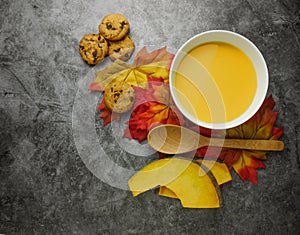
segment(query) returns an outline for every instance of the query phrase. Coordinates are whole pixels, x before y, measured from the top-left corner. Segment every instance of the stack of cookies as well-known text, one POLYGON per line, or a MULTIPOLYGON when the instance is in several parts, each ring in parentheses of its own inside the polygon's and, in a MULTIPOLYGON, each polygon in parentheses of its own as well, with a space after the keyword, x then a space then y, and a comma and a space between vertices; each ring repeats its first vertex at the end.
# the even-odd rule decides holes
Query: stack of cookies
POLYGON ((133 41, 129 35, 129 31, 130 27, 129 23, 125 16, 121 14, 111 14, 104 17, 98 28, 99 28, 99 34, 87 34, 81 39, 79 47, 79 51, 81 56, 84 61, 91 65, 95 65, 104 60, 105 56, 109 55, 109 56, 113 61, 119 59, 124 61, 128 60, 131 56, 134 50, 135 46, 133 41))

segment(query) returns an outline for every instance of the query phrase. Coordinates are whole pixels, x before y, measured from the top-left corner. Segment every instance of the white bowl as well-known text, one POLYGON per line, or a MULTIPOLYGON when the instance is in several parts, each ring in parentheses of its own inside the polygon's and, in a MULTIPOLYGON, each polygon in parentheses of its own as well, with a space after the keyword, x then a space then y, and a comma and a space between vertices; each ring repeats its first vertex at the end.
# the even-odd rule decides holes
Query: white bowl
MULTIPOLYGON (((255 45, 249 40, 243 36, 230 31, 220 30, 210 30, 196 35, 183 44, 177 52, 170 67, 170 89, 173 100, 178 108, 187 119, 200 126, 212 129, 228 129, 239 125, 250 119, 258 110, 264 101, 268 87, 268 71, 266 63, 261 53, 255 45), (187 54, 190 51, 198 46, 210 42, 221 42, 233 45, 241 50, 245 54, 246 54, 251 61, 254 67, 256 73, 257 85, 256 91, 252 102, 246 111, 236 118, 230 121, 222 123, 209 123, 197 119, 195 115, 191 115, 180 103, 177 96, 177 91, 174 84, 177 69, 180 63, 187 54)), ((214 107, 208 107, 213 111, 214 107)))

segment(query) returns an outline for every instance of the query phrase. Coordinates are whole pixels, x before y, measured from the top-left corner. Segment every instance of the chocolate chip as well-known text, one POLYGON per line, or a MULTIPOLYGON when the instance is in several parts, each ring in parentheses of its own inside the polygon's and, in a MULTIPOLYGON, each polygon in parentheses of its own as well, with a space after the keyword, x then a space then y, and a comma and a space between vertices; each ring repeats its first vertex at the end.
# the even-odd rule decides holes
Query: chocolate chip
POLYGON ((116 49, 112 50, 117 53, 120 52, 120 48, 116 49))
POLYGON ((127 23, 124 21, 122 21, 121 24, 120 29, 123 29, 124 27, 127 23))
POLYGON ((93 57, 95 57, 96 59, 97 55, 97 51, 95 51, 92 53, 93 57))
POLYGON ((127 58, 130 56, 126 53, 125 56, 127 58))
POLYGON ((107 29, 112 29, 112 25, 109 23, 106 24, 107 29))

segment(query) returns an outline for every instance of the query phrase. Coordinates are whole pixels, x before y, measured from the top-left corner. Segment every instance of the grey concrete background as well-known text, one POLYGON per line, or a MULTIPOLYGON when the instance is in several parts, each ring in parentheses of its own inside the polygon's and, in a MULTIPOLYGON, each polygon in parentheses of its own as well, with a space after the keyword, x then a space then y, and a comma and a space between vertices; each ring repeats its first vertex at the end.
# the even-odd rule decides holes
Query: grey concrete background
MULTIPOLYGON (((128 0, 92 0, 88 1, 50 0, 0 0, 0 128, 0 234, 271 234, 299 234, 300 228, 300 119, 300 94, 299 69, 300 53, 299 0, 202 0, 159 0, 148 1, 128 0), (269 67, 270 82, 268 94, 272 94, 277 104, 275 109, 280 112, 275 126, 284 126, 284 134, 282 138, 286 145, 285 150, 279 153, 269 153, 265 169, 258 171, 259 184, 255 186, 248 182, 242 182, 235 174, 233 183, 225 186, 223 192, 224 207, 217 209, 183 209, 178 201, 156 196, 152 190, 134 199, 128 191, 104 183, 86 167, 75 146, 72 123, 73 106, 80 81, 86 79, 92 68, 82 61, 77 50, 79 41, 84 34, 95 32, 102 17, 117 11, 127 16, 131 24, 131 35, 138 46, 161 47, 166 45, 171 51, 175 51, 191 36, 210 29, 225 29, 237 32, 247 37, 256 44, 263 54, 269 67)), ((121 149, 111 136, 111 128, 101 128, 101 120, 96 119, 95 125, 100 144, 116 163, 125 167, 140 167, 138 157, 121 149)))

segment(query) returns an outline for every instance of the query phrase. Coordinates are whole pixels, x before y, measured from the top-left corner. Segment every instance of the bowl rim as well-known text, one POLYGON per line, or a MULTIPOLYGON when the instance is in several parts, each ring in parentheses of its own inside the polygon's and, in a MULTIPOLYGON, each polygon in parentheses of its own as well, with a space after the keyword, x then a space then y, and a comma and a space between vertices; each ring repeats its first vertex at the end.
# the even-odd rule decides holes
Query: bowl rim
POLYGON ((215 129, 228 129, 240 125, 248 120, 258 111, 262 104, 266 96, 268 88, 269 82, 269 78, 267 65, 263 56, 259 49, 249 39, 242 35, 228 30, 209 30, 200 33, 192 37, 185 42, 177 51, 174 57, 170 67, 169 79, 170 91, 172 98, 176 106, 183 115, 188 119, 195 124, 206 128, 215 129), (202 121, 187 112, 180 103, 176 96, 176 89, 174 84, 176 69, 184 57, 183 54, 197 47, 198 46, 210 42, 222 42, 230 44, 238 48, 244 52, 249 58, 253 64, 255 69, 257 82, 257 87, 255 95, 250 105, 246 111, 236 118, 230 121, 222 123, 210 123, 202 121), (213 40, 210 40, 202 42, 203 38, 211 36, 217 37, 213 40), (238 40, 233 42, 225 41, 229 39, 238 40), (249 49, 245 52, 245 48, 241 48, 241 44, 242 45, 249 49), (242 43, 238 45, 237 46, 237 42, 242 43), (191 46, 194 42, 196 45, 191 46), (254 61, 252 57, 255 57, 255 61, 254 61))

